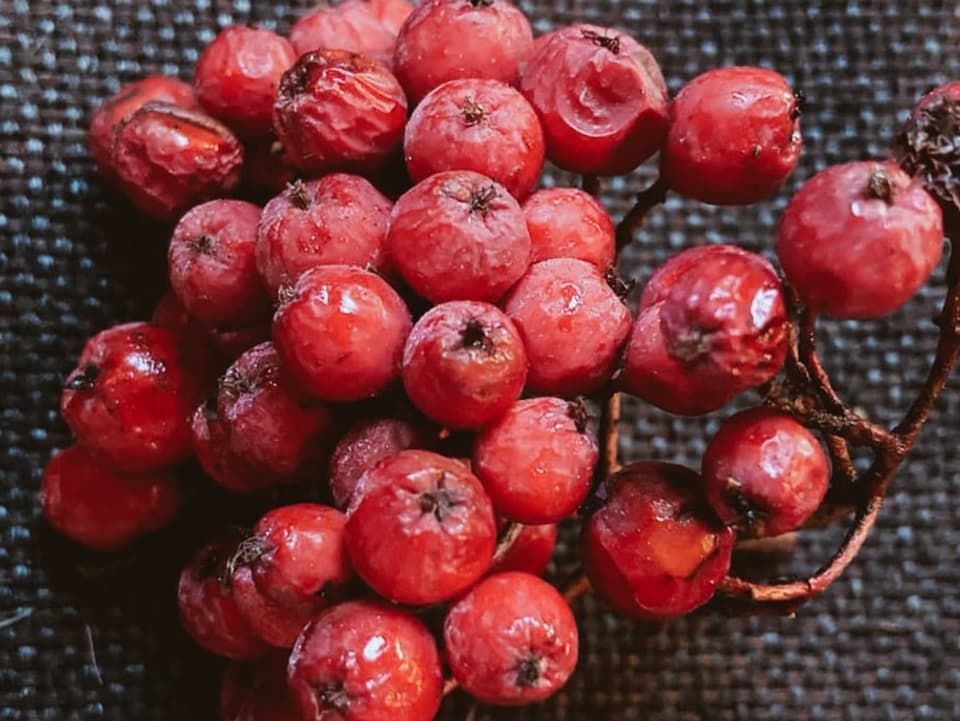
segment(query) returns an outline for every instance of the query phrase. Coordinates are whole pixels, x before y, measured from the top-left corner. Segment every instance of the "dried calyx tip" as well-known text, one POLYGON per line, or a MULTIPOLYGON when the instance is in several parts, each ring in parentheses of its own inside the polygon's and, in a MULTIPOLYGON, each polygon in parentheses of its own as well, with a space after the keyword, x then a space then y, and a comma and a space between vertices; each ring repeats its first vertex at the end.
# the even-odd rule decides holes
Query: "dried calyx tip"
POLYGON ((625 299, 636 285, 635 279, 625 279, 620 276, 615 267, 611 266, 604 273, 604 278, 608 285, 619 298, 625 299))
POLYGON ((483 107, 474 100, 466 97, 460 105, 460 109, 466 126, 470 127, 478 124, 485 118, 485 111, 483 107))
POLYGON ((65 385, 66 390, 79 391, 91 391, 95 386, 96 380, 100 372, 99 366, 93 363, 87 363, 84 367, 78 374, 68 380, 65 385))
POLYGON ((482 7, 489 7, 494 4, 495 0, 468 0, 469 4, 475 8, 482 7))
POLYGON ((517 670, 516 685, 520 687, 530 687, 535 685, 542 675, 540 665, 541 659, 535 655, 522 659, 518 665, 517 670))
POLYGON ((204 254, 208 253, 213 249, 214 241, 210 235, 203 233, 189 242, 190 248, 196 252, 204 254))
POLYGON ((287 195, 292 204, 298 208, 304 210, 308 209, 311 204, 309 190, 304 182, 299 178, 287 184, 287 195))
POLYGON ((883 201, 890 205, 893 201, 895 192, 895 187, 892 179, 887 171, 882 168, 878 168, 870 175, 867 192, 869 197, 883 201))
POLYGON ((802 115, 806 108, 806 98, 805 93, 800 89, 794 90, 794 106, 790 114, 791 120, 797 120, 802 115))
POLYGON ((741 491, 742 485, 738 479, 731 477, 727 479, 726 486, 723 492, 724 499, 735 511, 740 520, 737 525, 756 532, 761 532, 764 522, 768 515, 766 511, 744 496, 741 491))
POLYGON ((582 37, 591 41, 595 44, 608 50, 614 54, 619 54, 620 50, 620 40, 618 36, 614 35, 610 36, 591 30, 582 30, 582 37))
POLYGON ((942 94, 924 105, 904 127, 898 135, 894 144, 895 154, 899 163, 907 173, 922 180, 929 191, 942 201, 960 208, 960 101, 942 94))
POLYGON ((492 343, 484 328, 483 324, 477 319, 470 319, 465 323, 462 333, 462 346, 466 349, 491 350, 492 343))
POLYGON ((473 191, 470 196, 469 201, 472 212, 477 212, 484 215, 491 211, 490 203, 497 197, 497 189, 492 185, 488 185, 473 191))
POLYGON ((249 566, 255 563, 270 550, 264 539, 259 536, 255 535, 244 539, 239 543, 235 552, 227 561, 223 581, 225 585, 229 586, 237 569, 245 566, 249 566))
POLYGON ((585 433, 589 422, 589 412, 582 398, 578 398, 567 403, 567 415, 574 421, 576 428, 579 433, 585 433))

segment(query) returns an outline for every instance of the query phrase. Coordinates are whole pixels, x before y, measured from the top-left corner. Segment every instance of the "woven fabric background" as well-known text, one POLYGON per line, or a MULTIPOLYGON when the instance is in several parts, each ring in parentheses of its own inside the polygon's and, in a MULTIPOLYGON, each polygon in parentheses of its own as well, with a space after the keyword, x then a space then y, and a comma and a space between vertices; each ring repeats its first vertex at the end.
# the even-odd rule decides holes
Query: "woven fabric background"
MULTIPOLYGON (((161 291, 164 230, 148 230, 107 196, 95 175, 84 139, 91 110, 122 83, 156 70, 188 78, 200 48, 226 24, 255 22, 284 31, 307 2, 130 0, 0 1, 0 619, 25 618, 0 629, 0 721, 183 721, 216 718, 216 680, 221 666, 194 648, 178 629, 173 598, 177 567, 222 515, 187 520, 121 558, 88 558, 54 537, 39 521, 36 499, 41 470, 53 449, 70 441, 57 412, 60 385, 86 337, 113 322, 145 317, 161 291)), ((580 668, 563 693, 540 707, 510 712, 480 709, 475 719, 654 721, 870 720, 960 719, 960 462, 960 392, 950 389, 895 486, 878 527, 848 574, 794 619, 729 619, 706 612, 662 627, 639 624, 610 615, 590 596, 577 602, 582 644, 580 668)), ((775 66, 807 94, 803 161, 788 187, 777 199, 747 209, 716 209, 672 199, 654 213, 623 265, 642 282, 654 265, 683 246, 722 239, 769 253, 779 210, 803 178, 830 163, 884 154, 888 140, 914 99, 935 83, 960 76, 960 6, 948 0, 598 0, 524 0, 538 32, 575 20, 621 26, 650 47, 661 61, 672 92, 704 68, 738 63, 775 66)), ((883 421, 894 420, 920 381, 935 337, 931 319, 943 289, 937 281, 904 310, 878 323, 825 325, 820 338, 842 392, 883 421)), ((685 422, 628 402, 622 448, 627 458, 658 457, 695 465, 716 418, 685 422)), ((790 565, 810 571, 831 552, 840 535, 835 531, 805 537, 790 565)), ((625 198, 651 180, 650 168, 604 185, 605 198, 614 215, 626 210, 625 198)), ((554 572, 559 580, 573 571, 572 529, 554 572)), ((470 702, 458 698, 445 705, 443 720, 467 718, 470 702)))

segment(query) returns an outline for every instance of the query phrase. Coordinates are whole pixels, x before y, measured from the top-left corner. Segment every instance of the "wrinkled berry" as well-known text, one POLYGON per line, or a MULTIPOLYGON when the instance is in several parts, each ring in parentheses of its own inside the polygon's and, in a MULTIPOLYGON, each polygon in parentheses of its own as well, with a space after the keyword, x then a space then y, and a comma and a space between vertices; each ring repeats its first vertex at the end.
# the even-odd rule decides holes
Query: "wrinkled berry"
POLYGON ((545 572, 553 556, 557 540, 557 524, 545 524, 543 525, 524 525, 513 543, 492 567, 490 573, 513 571, 539 575, 545 572))
POLYGON ((552 188, 536 191, 522 205, 532 243, 533 262, 555 258, 573 258, 590 262, 603 272, 613 265, 615 256, 615 239, 614 226, 608 214, 600 203, 586 192, 573 188, 552 188))
POLYGON ((376 14, 373 1, 349 0, 334 6, 322 6, 302 17, 291 28, 289 36, 298 56, 324 49, 336 49, 365 55, 376 59, 388 67, 392 64, 396 31, 391 30, 376 14))

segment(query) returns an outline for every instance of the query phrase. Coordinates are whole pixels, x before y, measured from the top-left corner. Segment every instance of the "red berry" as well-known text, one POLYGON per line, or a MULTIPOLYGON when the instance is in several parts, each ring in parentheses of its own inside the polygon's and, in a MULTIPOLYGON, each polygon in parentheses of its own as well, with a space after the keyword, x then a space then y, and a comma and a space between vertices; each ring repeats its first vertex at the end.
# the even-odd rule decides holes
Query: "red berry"
POLYGON ((83 447, 72 446, 53 455, 44 472, 40 500, 43 515, 56 530, 80 544, 97 551, 112 551, 121 549, 140 537, 166 526, 175 516, 180 504, 180 485, 174 474, 166 470, 136 475, 119 472, 83 447))
POLYGON ((386 418, 359 421, 339 441, 332 455, 329 476, 330 488, 336 507, 344 509, 348 507, 360 477, 379 462, 404 450, 427 447, 430 443, 426 430, 404 420, 386 418))
POLYGON ((576 188, 552 188, 537 191, 524 202, 523 209, 531 239, 533 252, 533 262, 555 258, 573 258, 590 262, 603 271, 613 265, 615 256, 615 236, 613 223, 601 204, 587 193, 576 188))
POLYGON ((444 623, 444 636, 446 657, 454 677, 465 691, 484 703, 514 706, 540 701, 554 694, 564 685, 576 666, 578 651, 578 635, 576 622, 567 602, 551 585, 533 575, 522 573, 500 573, 482 580, 451 608, 444 623))
POLYGON ((261 209, 250 203, 234 200, 214 200, 195 207, 182 217, 175 228, 168 251, 171 287, 189 313, 202 322, 214 326, 245 327, 255 324, 269 315, 269 301, 256 269, 255 256, 255 241, 261 209))
POLYGON ((535 187, 544 163, 544 146, 543 133, 534 110, 517 90, 499 81, 473 78, 448 81, 431 91, 415 109, 406 128, 404 146, 406 162, 412 179, 417 182, 435 173, 450 170, 472 170, 487 176, 501 184, 516 198, 523 199, 535 187))
POLYGON ((419 183, 400 198, 393 209, 387 240, 391 260, 405 280, 415 292, 436 304, 452 300, 472 300, 495 302, 523 275, 529 263, 530 239, 520 206, 504 187, 489 178, 471 171, 449 171, 433 175, 419 183))
POLYGON ((282 74, 294 64, 298 56, 289 41, 268 30, 242 26, 231 26, 221 31, 200 56, 196 66, 194 85, 200 105, 211 115, 222 121, 241 136, 253 138, 271 131, 273 107, 282 74))
POLYGON ((497 80, 514 85, 519 77, 519 68, 532 53, 533 37, 529 23, 521 11, 505 0, 425 0, 418 4, 399 32, 394 59, 395 72, 412 103, 417 103, 430 91, 447 81, 471 77, 497 80))
POLYGON ((331 265, 316 267, 302 274, 275 314, 273 329, 274 342, 289 371, 308 393, 329 401, 353 401, 379 394, 399 375, 401 356, 412 322, 409 312, 400 296, 378 275, 353 266, 331 265))
POLYGON ((281 368, 279 356, 271 343, 263 343, 243 353, 227 371, 220 382, 217 406, 220 419, 226 429, 229 449, 238 458, 256 470, 295 479, 307 474, 315 477, 330 448, 334 429, 331 411, 319 402, 313 401, 294 385, 285 369, 281 368))
POLYGON ((414 4, 406 0, 360 0, 387 28, 394 35, 398 34, 401 27, 414 9, 414 4))
POLYGON ((605 481, 598 493, 598 500, 604 505, 589 519, 585 535, 585 569, 596 592, 620 612, 640 618, 670 618, 688 613, 709 600, 729 568, 734 537, 733 532, 719 523, 700 494, 703 482, 696 473, 683 467, 661 462, 648 461, 628 465, 605 481))
POLYGON ((651 53, 627 34, 607 28, 580 24, 553 31, 526 65, 519 88, 536 110, 545 133, 548 158, 563 169, 584 174, 617 175, 628 173, 661 148, 667 128, 668 94, 660 68, 651 53))
POLYGON ((203 201, 229 193, 239 184, 243 158, 243 146, 227 127, 205 114, 167 103, 150 102, 142 107, 116 129, 112 159, 121 189, 140 211, 157 220, 171 220, 187 209, 203 201))
POLYGON ((638 305, 640 310, 659 303, 667 298, 670 292, 680 279, 690 273, 695 273, 704 265, 712 264, 716 259, 729 255, 744 258, 756 257, 744 249, 731 244, 713 244, 689 248, 674 255, 656 269, 644 287, 638 305))
POLYGON ((194 108, 196 103, 191 86, 175 78, 159 75, 151 75, 141 80, 125 85, 102 104, 92 116, 89 132, 89 144, 93 158, 102 176, 109 181, 115 181, 115 170, 113 164, 113 149, 115 133, 118 127, 144 105, 152 101, 171 103, 186 108, 194 108))
POLYGON ((609 381, 614 371, 619 351, 630 331, 631 320, 629 311, 595 266, 577 259, 551 259, 534 264, 505 300, 504 310, 517 325, 525 342, 529 361, 528 387, 532 392, 570 397, 595 391, 609 381))
POLYGON ((258 638, 276 648, 287 649, 291 648, 299 635, 314 615, 311 606, 291 607, 273 602, 262 594, 254 582, 251 570, 246 567, 240 567, 230 575, 230 588, 232 597, 241 615, 258 638))
POLYGON ((481 484, 462 463, 427 451, 407 450, 383 461, 365 473, 360 480, 347 513, 346 541, 351 560, 358 574, 379 594, 395 602, 415 605, 436 603, 454 597, 474 584, 489 569, 496 542, 496 527, 492 506, 481 484))
POLYGON ((244 164, 242 170, 242 183, 243 187, 256 193, 266 193, 274 195, 280 192, 295 179, 293 170, 287 163, 282 145, 276 139, 272 133, 248 141, 245 146, 244 164))
POLYGON ((557 398, 534 398, 520 401, 479 435, 474 448, 472 467, 490 496, 497 513, 506 518, 525 524, 543 524, 559 521, 575 512, 587 495, 598 456, 597 444, 587 432, 587 412, 582 403, 565 401, 557 398))
POLYGON ((187 459, 190 451, 189 419, 200 398, 201 374, 190 366, 189 349, 173 332, 145 323, 138 322, 114 326, 95 335, 86 343, 75 368, 67 378, 61 400, 61 413, 80 444, 88 447, 113 465, 124 470, 141 471, 169 466, 187 459))
POLYGON ((472 301, 455 301, 435 306, 420 319, 411 332, 403 352, 402 378, 408 397, 426 416, 441 424, 457 428, 478 428, 501 416, 516 400, 523 390, 527 371, 527 360, 522 340, 512 321, 495 306, 472 301))
POLYGON ((703 458, 703 477, 708 499, 722 521, 728 524, 741 525, 760 535, 779 535, 799 528, 819 506, 827 490, 830 474, 827 457, 813 434, 790 417, 771 409, 757 408, 738 413, 724 422, 708 446, 703 458))
POLYGON ((396 39, 394 30, 388 27, 376 14, 373 2, 365 2, 358 0, 350 0, 328 8, 323 6, 302 17, 294 24, 290 32, 290 39, 298 56, 315 51, 334 48, 353 53, 359 53, 374 58, 389 67, 391 63, 396 39))
POLYGON ((402 88, 384 65, 366 56, 342 50, 322 49, 303 55, 291 69, 284 74, 274 110, 274 125, 277 136, 284 146, 288 162, 304 172, 320 174, 339 169, 376 170, 401 146, 407 115, 407 103, 402 88))
POLYGON ((240 665, 234 662, 229 665, 222 688, 226 689, 231 675, 243 674, 244 678, 238 681, 230 680, 229 685, 244 684, 236 691, 231 690, 230 695, 221 694, 221 712, 223 721, 304 721, 287 686, 287 654, 274 653, 258 661, 254 667, 243 666, 241 671, 230 671, 240 665), (237 695, 236 701, 230 696, 237 695), (228 704, 222 703, 226 697, 228 704))
POLYGON ((343 174, 333 174, 310 182, 295 181, 264 207, 258 232, 256 251, 257 267, 273 295, 284 284, 293 284, 303 272, 319 265, 345 264, 384 269, 386 265, 386 236, 392 204, 366 180, 358 176, 343 174))
POLYGON ((237 721, 239 715, 247 704, 254 680, 254 670, 251 665, 237 661, 231 661, 227 665, 222 676, 220 690, 220 721, 237 721))
POLYGON ((432 721, 439 708, 443 682, 439 653, 428 629, 413 615, 381 603, 361 601, 342 604, 323 614, 305 629, 291 655, 288 668, 289 688, 299 706, 303 718, 313 721, 432 721))
POLYGON ((942 213, 937 203, 919 182, 891 163, 855 162, 829 168, 807 181, 788 204, 780 224, 777 253, 787 279, 802 301, 813 310, 833 317, 862 319, 881 317, 899 308, 926 283, 940 259, 943 241, 942 213))
POLYGON ((801 149, 799 122, 801 98, 778 72, 758 67, 729 67, 710 70, 696 77, 683 87, 670 106, 668 135, 661 157, 661 176, 670 187, 683 195, 709 203, 721 205, 746 205, 765 199, 775 193, 797 165, 801 149))
POLYGON ((557 539, 557 524, 546 524, 544 525, 526 525, 521 528, 519 534, 510 547, 491 568, 491 573, 498 573, 510 571, 521 572, 536 575, 542 574, 547 568, 553 556, 557 539))
POLYGON ((204 546, 195 554, 181 573, 178 586, 178 601, 181 622, 188 634, 201 646, 212 653, 234 659, 247 660, 263 656, 270 649, 253 632, 239 611, 224 581, 226 562, 235 550, 236 544, 230 540, 220 539, 204 546))

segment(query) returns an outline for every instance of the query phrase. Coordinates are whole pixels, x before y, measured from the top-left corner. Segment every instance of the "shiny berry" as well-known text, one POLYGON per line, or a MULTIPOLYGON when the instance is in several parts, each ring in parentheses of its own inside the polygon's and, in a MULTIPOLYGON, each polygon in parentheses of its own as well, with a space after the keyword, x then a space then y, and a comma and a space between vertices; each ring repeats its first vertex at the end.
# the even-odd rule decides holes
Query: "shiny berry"
POLYGON ((284 74, 274 110, 275 131, 285 150, 288 162, 304 172, 318 174, 340 169, 377 170, 401 145, 407 114, 407 102, 401 87, 385 66, 369 57, 346 51, 322 49, 303 55, 291 69, 284 74))
POLYGON ((491 503, 480 482, 462 463, 427 451, 407 450, 383 461, 366 472, 359 482, 347 513, 346 543, 355 571, 379 594, 395 602, 416 605, 437 603, 451 598, 467 589, 485 573, 490 565, 496 542, 496 525, 491 503))
POLYGON ((224 125, 203 113, 166 103, 150 102, 141 108, 116 129, 112 160, 117 175, 119 187, 139 210, 154 219, 164 221, 175 219, 180 213, 201 202, 229 193, 239 185, 243 159, 243 148, 236 136, 224 125))
POLYGON ((199 103, 206 112, 222 121, 243 137, 256 137, 271 131, 273 107, 282 74, 294 64, 298 56, 289 41, 268 30, 236 25, 222 30, 200 56, 195 69, 194 85, 199 103))
POLYGON ((336 606, 319 617, 304 630, 290 657, 288 668, 289 687, 306 721, 432 721, 439 708, 443 683, 441 664, 435 641, 421 621, 411 614, 381 603, 358 601, 336 606))
POLYGON ((479 428, 499 417, 520 397, 526 379, 527 361, 523 343, 513 322, 495 306, 473 301, 454 301, 433 307, 414 325, 403 351, 402 378, 408 397, 426 416, 443 425, 458 428, 479 428))
POLYGON ((389 68, 391 64, 396 39, 395 34, 377 15, 372 3, 359 0, 348 0, 335 6, 321 6, 299 19, 291 29, 289 36, 298 56, 324 49, 336 49, 365 55, 380 61, 389 68))
POLYGON ((379 394, 399 375, 401 356, 412 323, 409 311, 400 297, 380 276, 354 266, 331 265, 316 267, 304 273, 284 298, 274 317, 273 332, 274 342, 290 373, 308 393, 329 401, 353 401, 379 394))
POLYGON ((729 67, 710 70, 696 77, 683 87, 670 106, 668 135, 661 157, 661 176, 670 187, 683 195, 708 203, 722 205, 746 205, 765 199, 774 194, 797 165, 801 149, 799 122, 801 98, 778 72, 758 67, 729 67))
POLYGON ((531 574, 508 572, 490 576, 479 583, 450 609, 444 622, 444 637, 446 657, 454 677, 465 691, 484 703, 496 705, 523 705, 542 700, 557 692, 566 682, 576 666, 578 651, 578 633, 575 619, 569 605, 553 586, 531 574))
POLYGON ((147 474, 127 474, 120 472, 81 446, 72 446, 55 454, 45 469, 40 494, 40 506, 45 519, 59 532, 80 544, 97 551, 113 551, 121 549, 140 537, 166 526, 176 515, 181 499, 179 482, 171 471, 154 471, 147 474))
POLYGON ((529 364, 528 387, 532 392, 569 397, 590 393, 602 387, 613 375, 619 351, 631 330, 630 312, 595 265, 577 259, 551 259, 534 264, 526 275, 518 282, 504 302, 504 310, 519 328, 527 350, 529 364))
POLYGON ((666 132, 668 99, 666 86, 657 62, 648 50, 623 32, 581 23, 551 33, 525 67, 519 88, 536 110, 545 133, 548 159, 564 169, 577 173, 617 175, 629 172, 660 149, 666 132))
POLYGON ((61 400, 61 413, 80 443, 100 455, 111 464, 124 470, 141 471, 172 465, 187 459, 190 452, 189 419, 201 396, 201 376, 191 362, 190 349, 175 333, 146 323, 139 322, 114 326, 95 335, 85 345, 75 368, 66 379, 61 400))
POLYGON ((515 198, 522 199, 535 187, 544 163, 544 146, 543 133, 534 110, 517 90, 497 80, 467 78, 447 82, 431 91, 415 109, 406 127, 404 145, 405 159, 412 179, 417 182, 435 173, 450 170, 471 170, 489 177, 504 186, 515 198))
POLYGON ((655 270, 643 288, 637 309, 642 309, 665 300, 676 283, 688 273, 696 273, 701 266, 710 264, 720 257, 731 256, 738 256, 742 258, 750 258, 755 257, 748 251, 732 244, 712 244, 688 248, 672 256, 655 270))
POLYGON ((533 252, 532 262, 556 258, 573 258, 590 262, 603 272, 613 264, 615 255, 615 241, 614 226, 609 216, 600 203, 586 192, 573 188, 551 188, 537 191, 525 200, 523 209, 531 239, 533 252))
POLYGON ((709 600, 730 566, 734 534, 717 520, 702 495, 702 481, 694 471, 671 464, 651 461, 630 464, 608 478, 598 491, 597 499, 601 506, 589 519, 585 534, 584 565, 594 590, 621 613, 641 618, 662 619, 686 614, 709 600))
POLYGON ((556 524, 545 524, 543 525, 525 525, 521 527, 519 534, 513 543, 491 568, 491 573, 497 573, 513 571, 537 575, 544 573, 552 559, 556 545, 558 532, 556 524))
POLYGON ((814 435, 792 418, 771 409, 757 408, 738 413, 724 422, 708 446, 703 458, 702 473, 708 499, 721 520, 728 524, 746 528, 759 535, 779 535, 799 528, 819 506, 827 490, 830 474, 827 457, 814 435))
POLYGON ((518 402, 478 436, 473 453, 473 470, 483 483, 499 515, 524 524, 544 524, 559 521, 575 512, 587 495, 598 456, 597 444, 587 431, 587 410, 581 402, 542 397, 523 400, 518 402))
POLYGON ((239 567, 230 576, 230 592, 238 610, 254 635, 264 642, 276 648, 285 649, 291 648, 299 635, 315 614, 310 606, 286 606, 275 602, 263 595, 254 582, 251 570, 247 567, 239 567))
POLYGON ((529 263, 530 239, 521 208, 505 188, 491 179, 471 171, 449 171, 433 175, 419 183, 401 197, 393 209, 387 239, 388 251, 393 264, 414 291, 434 303, 457 300, 497 301, 524 273, 529 263))
POLYGON ((218 414, 214 398, 212 402, 204 402, 195 410, 191 420, 192 447, 197 460, 205 473, 221 486, 233 492, 243 494, 253 493, 279 484, 287 480, 279 476, 254 469, 237 456, 230 448, 226 428, 218 414))
POLYGON ((832 317, 866 319, 887 315, 906 303, 927 281, 940 259, 943 242, 943 226, 941 208, 919 181, 914 181, 894 164, 876 162, 855 162, 829 168, 807 181, 791 200, 782 216, 777 245, 777 254, 787 279, 802 301, 813 310, 832 317))
POLYGON ((417 103, 430 91, 447 81, 471 77, 496 80, 515 85, 519 75, 519 69, 532 52, 532 31, 526 18, 520 10, 505 0, 425 0, 418 4, 399 32, 394 60, 395 72, 412 103, 417 103))

